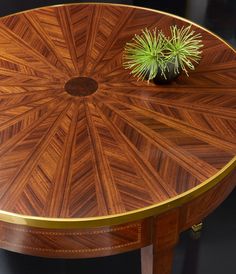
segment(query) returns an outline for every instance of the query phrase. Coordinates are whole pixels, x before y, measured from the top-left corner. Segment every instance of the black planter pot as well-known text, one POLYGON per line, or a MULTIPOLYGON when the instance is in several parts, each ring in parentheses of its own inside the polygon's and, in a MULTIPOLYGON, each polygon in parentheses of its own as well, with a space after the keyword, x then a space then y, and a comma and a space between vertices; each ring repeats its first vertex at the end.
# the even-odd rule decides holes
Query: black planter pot
MULTIPOLYGON (((168 84, 172 82, 174 80, 178 78, 182 71, 180 70, 179 72, 175 72, 174 68, 174 64, 172 63, 168 63, 166 72, 165 73, 165 78, 163 74, 162 74, 160 69, 158 69, 157 74, 151 81, 156 84, 168 84)), ((147 81, 149 77, 148 78, 149 73, 148 72, 145 78, 147 81)))
POLYGON ((155 84, 168 84, 172 82, 174 80, 178 78, 181 73, 181 71, 177 72, 176 73, 174 69, 174 65, 173 63, 169 63, 167 67, 168 67, 166 72, 165 75, 166 77, 162 74, 160 69, 158 69, 158 72, 156 76, 152 79, 155 84))

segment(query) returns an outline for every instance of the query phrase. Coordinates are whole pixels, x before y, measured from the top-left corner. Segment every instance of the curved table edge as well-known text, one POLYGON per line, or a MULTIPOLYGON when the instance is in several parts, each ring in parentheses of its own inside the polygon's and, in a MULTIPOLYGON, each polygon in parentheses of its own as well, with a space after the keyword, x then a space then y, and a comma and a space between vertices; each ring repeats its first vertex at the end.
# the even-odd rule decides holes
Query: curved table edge
MULTIPOLYGON (((158 215, 167 211, 181 206, 199 196, 215 186, 236 168, 236 155, 225 166, 214 175, 197 186, 188 191, 180 194, 163 202, 146 207, 124 213, 113 215, 95 217, 79 218, 55 218, 31 216, 18 214, 1 210, 0 211, 0 222, 11 223, 11 224, 22 225, 29 227, 56 229, 88 228, 118 225, 158 215)), ((127 7, 132 8, 146 10, 170 16, 191 24, 209 33, 227 45, 230 49, 236 53, 236 51, 232 46, 219 36, 213 32, 198 24, 180 16, 170 13, 145 7, 115 3, 95 2, 85 2, 81 3, 75 3, 59 4, 39 7, 13 13, 8 15, 2 16, 0 18, 1 19, 15 15, 24 13, 45 8, 50 8, 63 6, 80 5, 86 5, 90 4, 97 5, 106 5, 127 7)))
POLYGON ((45 228, 52 229, 87 228, 107 226, 124 224, 130 222, 135 221, 153 216, 159 215, 169 210, 179 207, 201 195, 215 186, 219 183, 236 168, 236 155, 232 160, 219 171, 214 175, 197 186, 173 198, 171 198, 163 202, 153 205, 124 213, 113 215, 95 217, 79 218, 58 218, 40 217, 23 215, 0 210, 0 221, 4 222, 32 227, 45 228))

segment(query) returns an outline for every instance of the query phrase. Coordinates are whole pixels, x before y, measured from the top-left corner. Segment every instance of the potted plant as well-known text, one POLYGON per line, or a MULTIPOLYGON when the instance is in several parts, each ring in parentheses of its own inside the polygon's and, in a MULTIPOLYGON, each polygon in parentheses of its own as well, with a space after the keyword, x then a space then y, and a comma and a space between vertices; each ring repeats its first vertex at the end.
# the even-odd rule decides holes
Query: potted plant
POLYGON ((162 32, 155 29, 151 31, 147 29, 142 30, 140 35, 135 35, 131 42, 126 43, 124 51, 123 60, 123 64, 126 69, 131 69, 131 74, 139 79, 143 80, 147 79, 148 81, 154 78, 157 74, 159 69, 163 74, 165 69, 164 54, 166 39, 162 32))
POLYGON ((173 26, 170 27, 170 37, 166 37, 161 30, 158 31, 155 29, 151 31, 147 29, 141 31, 141 34, 133 37, 132 41, 127 43, 124 49, 123 60, 123 64, 126 69, 130 69, 131 74, 141 80, 152 80, 156 83, 167 83, 177 78, 182 71, 188 76, 188 70, 194 70, 196 64, 198 64, 201 58, 201 50, 202 45, 201 34, 191 30, 191 25, 180 28, 173 26))

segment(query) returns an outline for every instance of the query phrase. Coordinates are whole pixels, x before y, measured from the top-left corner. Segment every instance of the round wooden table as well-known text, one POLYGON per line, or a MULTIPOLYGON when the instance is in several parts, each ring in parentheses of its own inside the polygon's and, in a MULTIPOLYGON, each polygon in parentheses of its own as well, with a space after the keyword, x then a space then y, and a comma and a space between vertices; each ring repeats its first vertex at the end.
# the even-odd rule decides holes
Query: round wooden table
POLYGON ((0 247, 6 249, 26 254, 49 257, 76 258, 102 256, 120 253, 142 247, 142 273, 170 274, 173 252, 180 233, 203 219, 223 201, 235 186, 236 144, 236 55, 233 49, 213 34, 193 24, 192 28, 203 35, 203 57, 197 69, 190 73, 190 77, 183 75, 169 85, 157 85, 138 82, 122 66, 122 53, 124 44, 146 27, 162 29, 167 33, 170 25, 190 25, 189 21, 167 14, 147 9, 121 5, 103 4, 73 4, 38 9, 5 17, 0 20, 0 247))

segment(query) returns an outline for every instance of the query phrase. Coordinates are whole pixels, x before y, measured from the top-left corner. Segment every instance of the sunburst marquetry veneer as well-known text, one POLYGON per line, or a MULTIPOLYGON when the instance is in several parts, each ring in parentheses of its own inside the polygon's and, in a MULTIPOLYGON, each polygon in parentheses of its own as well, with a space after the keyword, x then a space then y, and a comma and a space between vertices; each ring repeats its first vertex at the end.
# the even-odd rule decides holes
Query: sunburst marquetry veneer
POLYGON ((157 28, 168 31, 170 25, 182 26, 190 24, 183 19, 156 11, 128 6, 105 4, 75 4, 63 6, 43 8, 5 17, 0 20, 0 247, 6 249, 26 254, 49 257, 76 258, 102 256, 120 253, 142 247, 142 273, 169 274, 171 270, 172 252, 178 240, 179 234, 204 218, 222 202, 235 186, 236 144, 236 55, 233 49, 214 35, 193 24, 194 29, 202 33, 204 46, 202 60, 196 70, 190 73, 190 78, 182 75, 171 84, 159 86, 136 81, 122 66, 122 51, 125 43, 143 28, 157 28))

